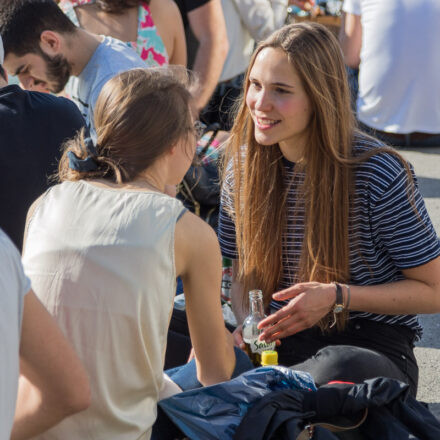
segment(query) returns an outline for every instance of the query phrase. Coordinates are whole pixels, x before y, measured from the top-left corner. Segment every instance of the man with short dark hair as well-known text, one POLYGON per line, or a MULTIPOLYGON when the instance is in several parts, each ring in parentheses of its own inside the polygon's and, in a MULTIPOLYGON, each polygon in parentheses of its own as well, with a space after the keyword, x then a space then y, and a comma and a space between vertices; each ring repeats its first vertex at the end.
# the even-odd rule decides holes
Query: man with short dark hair
POLYGON ((75 101, 82 113, 90 130, 94 134, 93 112, 96 101, 104 84, 119 73, 136 67, 145 68, 145 64, 135 51, 122 42, 113 38, 95 35, 75 26, 64 14, 53 0, 8 0, 7 4, 0 7, 0 33, 3 38, 5 53, 4 65, 10 74, 17 75, 25 88, 30 89, 37 83, 58 94, 67 84, 69 77, 73 76, 65 92, 75 101))
POLYGON ((64 98, 60 98, 43 93, 23 91, 18 85, 7 85, 7 76, 2 66, 3 62, 3 44, 0 36, 0 226, 9 236, 17 247, 21 250, 27 211, 33 201, 49 187, 48 178, 57 171, 57 160, 61 157, 60 149, 63 142, 72 137, 84 126, 85 122, 75 104, 64 98))

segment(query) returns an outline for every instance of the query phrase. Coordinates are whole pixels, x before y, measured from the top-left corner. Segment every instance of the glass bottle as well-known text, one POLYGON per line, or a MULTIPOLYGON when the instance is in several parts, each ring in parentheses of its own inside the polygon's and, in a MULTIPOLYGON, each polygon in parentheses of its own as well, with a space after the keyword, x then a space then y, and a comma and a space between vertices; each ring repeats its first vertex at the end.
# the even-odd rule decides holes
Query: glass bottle
POLYGON ((250 314, 245 319, 242 326, 242 330, 243 340, 245 344, 245 350, 255 366, 261 366, 261 353, 266 350, 274 350, 275 346, 275 342, 268 343, 264 341, 260 341, 258 338, 262 331, 257 328, 258 323, 266 317, 263 306, 263 296, 261 290, 251 290, 249 294, 250 314))

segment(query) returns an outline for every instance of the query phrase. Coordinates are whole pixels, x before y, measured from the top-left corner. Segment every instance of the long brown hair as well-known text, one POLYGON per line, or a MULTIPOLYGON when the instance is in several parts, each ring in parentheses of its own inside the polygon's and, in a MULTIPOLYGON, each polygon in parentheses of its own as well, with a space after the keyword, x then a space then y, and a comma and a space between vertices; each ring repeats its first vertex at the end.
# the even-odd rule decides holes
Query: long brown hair
MULTIPOLYGON (((311 103, 312 115, 307 131, 306 147, 301 160, 295 167, 295 174, 305 172, 304 180, 299 185, 297 208, 301 203, 305 209, 304 230, 301 256, 295 282, 316 281, 327 283, 333 281, 348 282, 350 274, 349 261, 349 227, 354 165, 380 151, 386 151, 398 156, 391 148, 374 149, 357 158, 353 157, 352 148, 356 127, 355 119, 350 106, 350 95, 341 50, 337 39, 323 26, 312 23, 301 23, 283 27, 258 46, 251 60, 244 83, 244 94, 238 109, 225 159, 226 175, 232 165, 234 208, 232 214, 235 220, 239 266, 238 276, 246 291, 252 288, 262 288, 266 306, 278 286, 282 272, 283 233, 286 225, 286 204, 288 189, 284 183, 284 169, 279 145, 263 146, 257 143, 254 136, 254 124, 246 105, 245 99, 249 86, 249 75, 258 54, 265 48, 275 48, 283 50, 299 77, 311 103)), ((338 328, 342 328, 347 315, 338 318, 338 328)), ((320 323, 324 329, 328 324, 328 316, 320 323)), ((247 305, 247 295, 242 302, 247 305)))
POLYGON ((191 109, 192 97, 190 90, 192 80, 185 68, 176 66, 172 68, 164 68, 134 69, 121 73, 106 83, 100 94, 95 108, 94 119, 97 137, 96 154, 91 156, 98 165, 98 170, 80 172, 69 168, 68 152, 72 151, 79 159, 84 159, 89 155, 85 143, 83 131, 66 143, 59 167, 59 180, 77 180, 91 178, 105 178, 117 183, 132 181, 142 172, 155 162, 161 155, 173 147, 177 141, 193 134, 194 129, 192 121, 191 109))

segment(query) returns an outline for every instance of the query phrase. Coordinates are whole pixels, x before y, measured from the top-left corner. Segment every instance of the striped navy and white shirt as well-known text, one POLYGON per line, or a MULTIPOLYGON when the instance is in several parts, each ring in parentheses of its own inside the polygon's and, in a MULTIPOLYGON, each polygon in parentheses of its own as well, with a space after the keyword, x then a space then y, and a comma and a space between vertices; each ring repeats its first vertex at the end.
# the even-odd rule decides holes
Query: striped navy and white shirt
MULTIPOLYGON (((401 270, 415 267, 425 264, 440 255, 440 243, 430 220, 416 182, 414 197, 415 206, 419 216, 415 213, 406 190, 407 178, 405 168, 397 158, 387 153, 380 153, 359 164, 355 172, 355 202, 352 212, 350 234, 354 239, 350 239, 350 285, 372 285, 386 283, 404 279, 401 270)), ((282 275, 279 290, 293 285, 301 251, 304 223, 304 209, 296 206, 297 191, 298 185, 292 184, 289 189, 287 204, 287 224, 284 233, 282 275)), ((228 172, 222 193, 218 235, 223 256, 233 259, 237 258, 235 234, 235 224, 227 212, 233 212, 233 202, 231 198, 233 183, 232 172, 228 172)), ((408 326, 415 332, 417 337, 421 337, 422 329, 416 315, 384 315, 362 312, 350 312, 350 318, 364 318, 391 324, 408 326)), ((367 149, 378 147, 374 141, 358 138, 354 150, 356 155, 367 149)), ((285 174, 285 184, 288 186, 294 174, 294 163, 284 160, 285 174)), ((271 309, 278 309, 287 303, 272 300, 271 309)), ((299 179, 304 177, 297 173, 299 179)))

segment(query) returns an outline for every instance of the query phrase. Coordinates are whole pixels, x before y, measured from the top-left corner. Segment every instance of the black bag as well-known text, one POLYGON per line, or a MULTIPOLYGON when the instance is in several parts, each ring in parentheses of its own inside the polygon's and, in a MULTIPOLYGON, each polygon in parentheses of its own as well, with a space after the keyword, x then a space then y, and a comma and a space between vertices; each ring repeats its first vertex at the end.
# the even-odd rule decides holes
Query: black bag
POLYGON ((436 440, 440 439, 440 423, 424 405, 414 399, 409 393, 409 385, 393 379, 381 377, 367 380, 359 384, 352 384, 337 383, 321 386, 317 391, 307 392, 300 390, 286 390, 273 392, 261 398, 245 415, 235 432, 234 440, 330 440, 343 439, 347 440, 362 439, 398 440, 403 439, 436 440))

